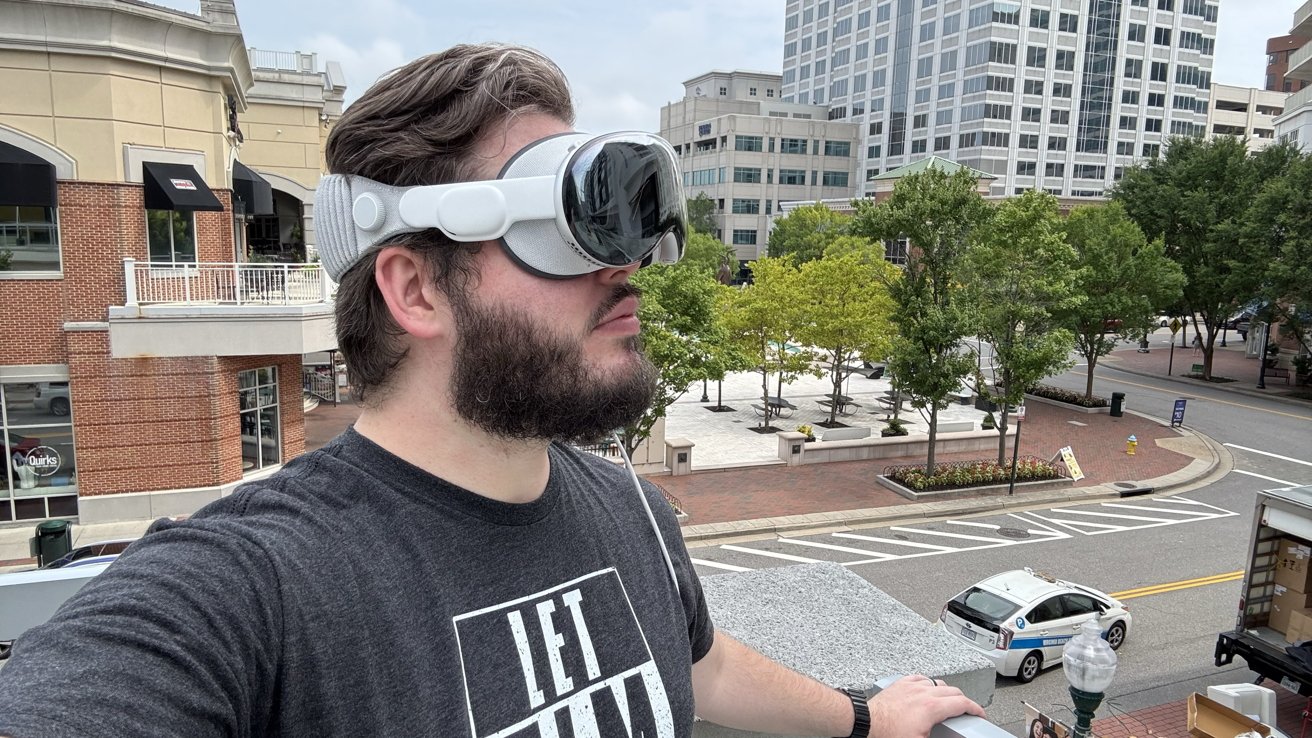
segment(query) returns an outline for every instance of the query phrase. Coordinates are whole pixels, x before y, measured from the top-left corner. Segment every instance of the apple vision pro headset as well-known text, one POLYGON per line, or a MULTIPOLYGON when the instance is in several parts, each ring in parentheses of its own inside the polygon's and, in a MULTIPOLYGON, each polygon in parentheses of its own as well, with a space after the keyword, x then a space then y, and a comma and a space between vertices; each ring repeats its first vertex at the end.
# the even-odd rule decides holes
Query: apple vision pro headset
MULTIPOLYGON (((403 234, 437 229, 456 242, 498 241, 520 268, 542 277, 565 279, 612 267, 677 262, 683 252, 688 229, 686 207, 676 155, 666 140, 644 132, 620 132, 596 136, 582 133, 559 134, 531 143, 510 159, 496 180, 398 188, 355 175, 324 175, 316 193, 315 214, 321 263, 336 282, 366 253, 403 234)), ((622 441, 614 437, 655 534, 676 592, 680 589, 670 555, 622 441)))

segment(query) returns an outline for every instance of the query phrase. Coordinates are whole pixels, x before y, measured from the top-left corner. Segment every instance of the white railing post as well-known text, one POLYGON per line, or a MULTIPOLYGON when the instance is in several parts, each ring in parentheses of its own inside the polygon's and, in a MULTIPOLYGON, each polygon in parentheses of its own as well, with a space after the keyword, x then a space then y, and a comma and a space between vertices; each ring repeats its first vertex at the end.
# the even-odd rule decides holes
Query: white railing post
POLYGON ((125 306, 134 307, 138 305, 135 265, 135 259, 131 258, 124 258, 124 265, 125 287, 125 306))
POLYGON ((320 301, 326 302, 329 294, 330 294, 330 281, 325 270, 321 263, 318 268, 320 279, 319 278, 320 290, 320 301))
POLYGON ((283 304, 285 305, 290 304, 289 290, 290 264, 282 264, 282 282, 283 304))
POLYGON ((193 278, 192 274, 192 270, 189 265, 184 263, 182 267, 183 299, 185 303, 191 303, 191 283, 193 278))
POLYGON ((235 303, 240 306, 242 302, 242 283, 241 262, 233 263, 233 292, 235 303))

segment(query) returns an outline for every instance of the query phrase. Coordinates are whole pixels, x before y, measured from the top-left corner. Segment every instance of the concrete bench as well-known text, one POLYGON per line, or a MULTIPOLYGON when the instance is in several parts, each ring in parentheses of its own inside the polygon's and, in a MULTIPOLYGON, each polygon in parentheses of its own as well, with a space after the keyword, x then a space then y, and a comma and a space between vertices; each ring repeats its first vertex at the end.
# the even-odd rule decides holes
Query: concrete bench
POLYGON ((820 441, 826 441, 855 440, 867 438, 871 436, 871 427, 847 427, 841 428, 826 429, 822 431, 820 441))
POLYGON ((1289 384, 1291 375, 1289 369, 1280 367, 1264 367, 1263 372, 1264 377, 1284 378, 1286 384, 1289 384))
POLYGON ((945 433, 962 432, 971 431, 975 429, 974 421, 966 420, 964 421, 957 421, 939 422, 936 426, 938 432, 945 433))
POLYGON ((970 405, 974 396, 970 390, 964 388, 951 393, 949 396, 953 398, 958 404, 965 405, 970 405))

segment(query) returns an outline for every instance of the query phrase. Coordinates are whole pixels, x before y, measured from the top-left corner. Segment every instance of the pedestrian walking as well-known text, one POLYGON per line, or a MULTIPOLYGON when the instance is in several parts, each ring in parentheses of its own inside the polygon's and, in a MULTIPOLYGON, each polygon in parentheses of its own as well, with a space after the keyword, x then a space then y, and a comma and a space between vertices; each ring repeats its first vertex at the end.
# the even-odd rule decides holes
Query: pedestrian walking
POLYGON ((160 521, 51 619, 19 639, 0 678, 0 735, 473 736, 477 735, 690 736, 696 716, 738 729, 796 735, 923 738, 946 717, 984 712, 958 690, 924 675, 901 678, 874 697, 826 686, 768 659, 715 628, 675 518, 658 489, 627 469, 572 447, 637 421, 655 393, 655 368, 639 349, 639 291, 629 280, 642 265, 678 259, 688 230, 678 157, 668 142, 646 133, 578 134, 567 81, 553 61, 520 46, 465 44, 415 61, 383 77, 348 108, 329 134, 315 212, 322 265, 337 284, 335 330, 363 409, 356 424, 331 442, 180 521, 160 521))
POLYGON ((1193 355, 1199 355, 1201 352, 1203 344, 1200 333, 1195 333, 1192 343, 1193 355))

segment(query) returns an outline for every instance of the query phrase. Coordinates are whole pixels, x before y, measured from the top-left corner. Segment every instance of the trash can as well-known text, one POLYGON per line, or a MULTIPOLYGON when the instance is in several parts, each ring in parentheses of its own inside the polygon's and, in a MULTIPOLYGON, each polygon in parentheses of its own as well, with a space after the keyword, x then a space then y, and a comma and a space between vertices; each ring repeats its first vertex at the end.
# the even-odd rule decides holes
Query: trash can
POLYGON ((72 544, 71 524, 67 521, 59 520, 49 520, 38 524, 36 528, 36 534, 33 544, 34 553, 38 561, 38 566, 43 566, 71 552, 72 544))
POLYGON ((1110 414, 1113 417, 1122 417, 1123 415, 1126 394, 1122 392, 1112 392, 1110 414))

